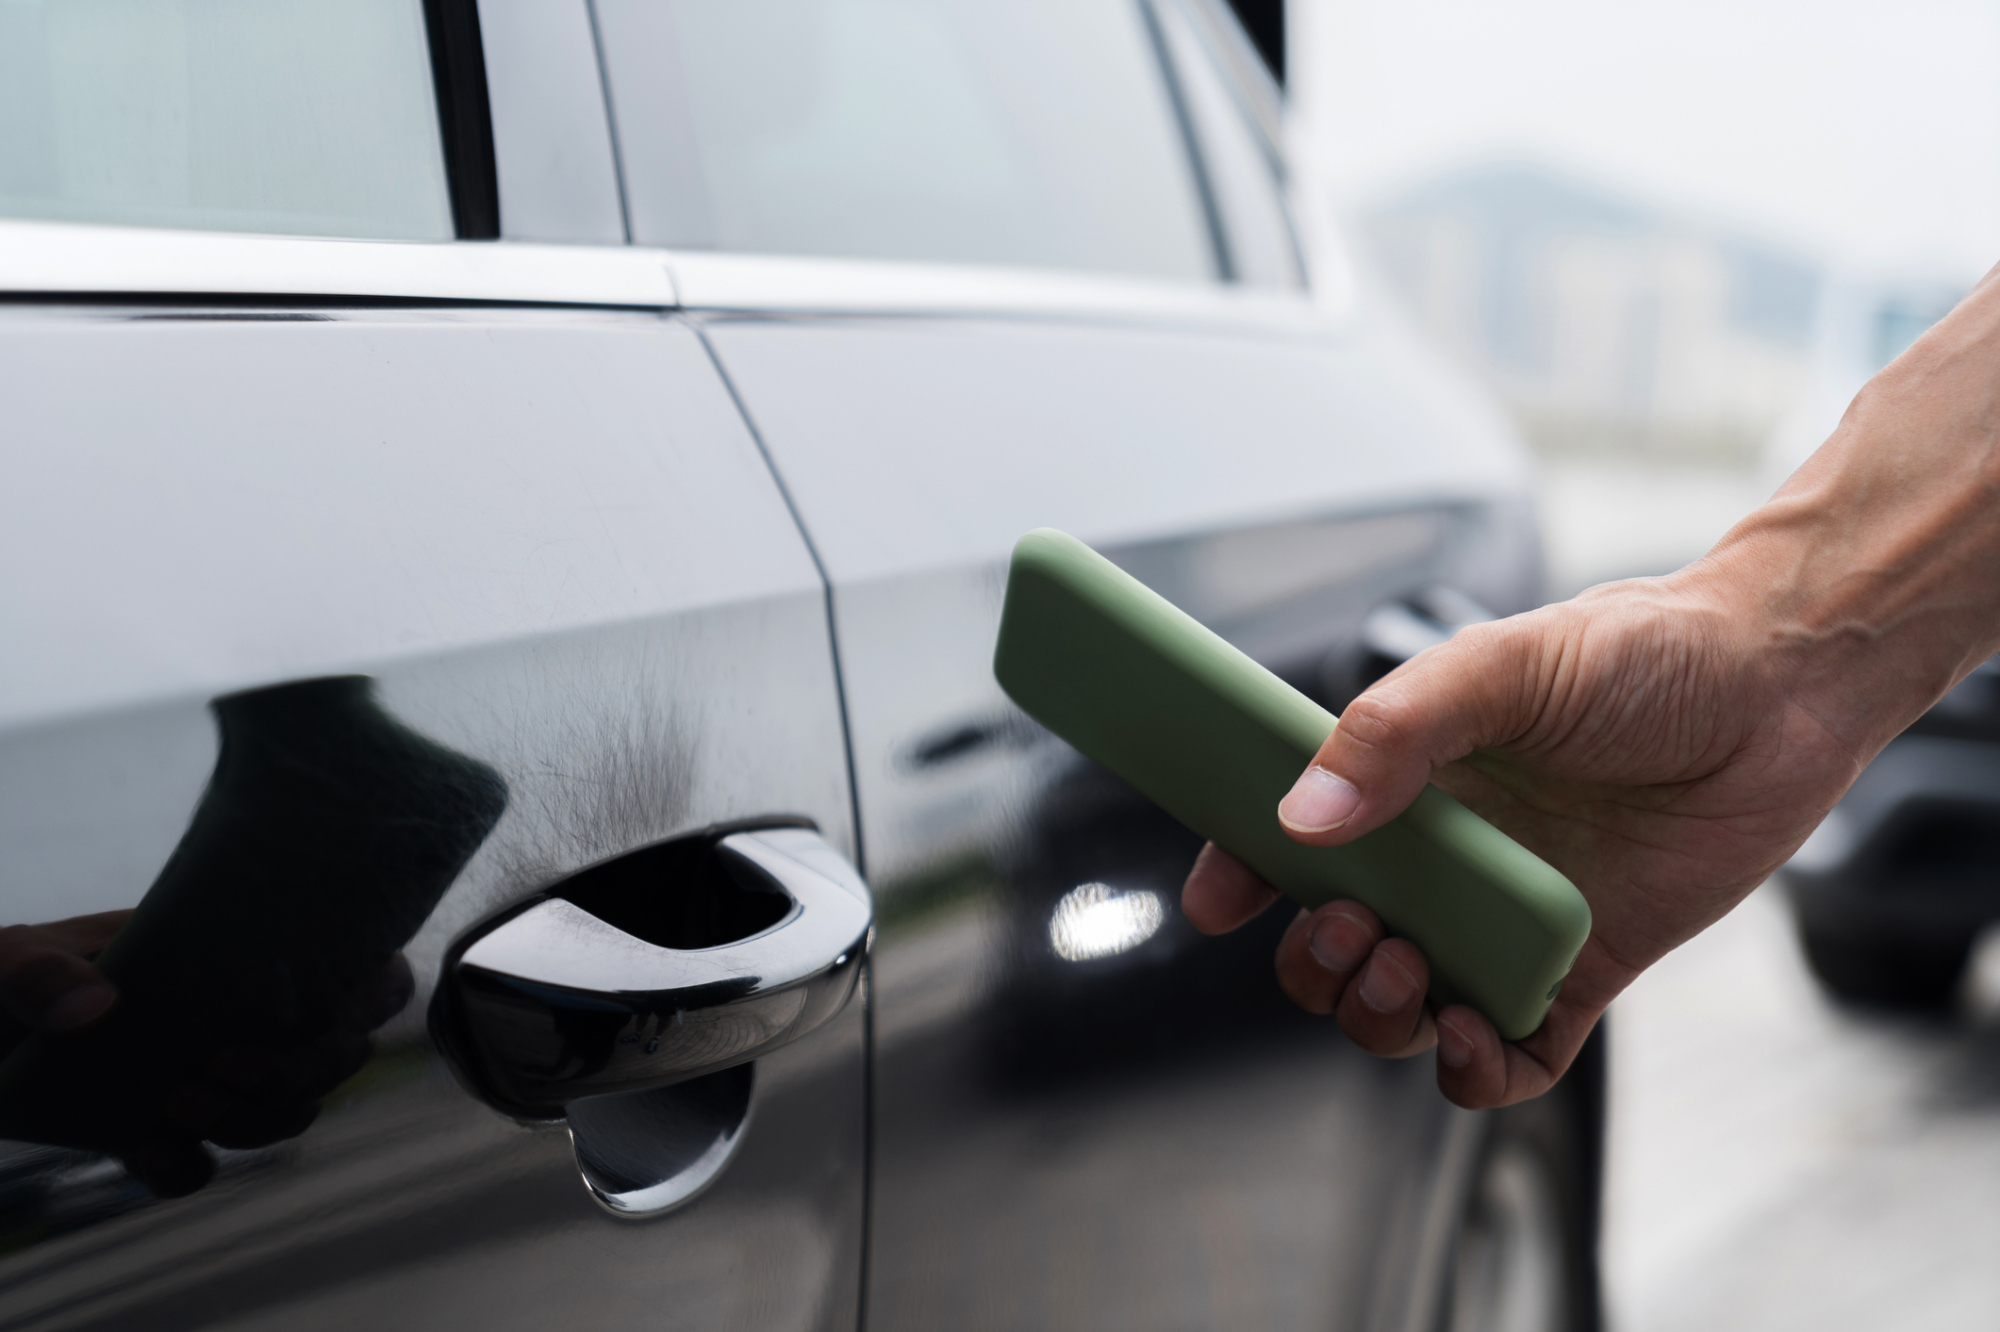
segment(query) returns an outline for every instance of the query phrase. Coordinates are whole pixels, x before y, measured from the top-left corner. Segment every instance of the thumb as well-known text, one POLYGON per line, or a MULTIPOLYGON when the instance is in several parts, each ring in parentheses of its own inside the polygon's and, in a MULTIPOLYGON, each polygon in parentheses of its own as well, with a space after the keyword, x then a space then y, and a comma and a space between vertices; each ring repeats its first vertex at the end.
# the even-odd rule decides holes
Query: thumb
POLYGON ((1525 730, 1532 631, 1519 618, 1469 627, 1411 659, 1351 702, 1307 769, 1278 805, 1278 819, 1293 839, 1315 845, 1342 845, 1389 821, 1413 802, 1438 768, 1482 747, 1511 740, 1525 730))

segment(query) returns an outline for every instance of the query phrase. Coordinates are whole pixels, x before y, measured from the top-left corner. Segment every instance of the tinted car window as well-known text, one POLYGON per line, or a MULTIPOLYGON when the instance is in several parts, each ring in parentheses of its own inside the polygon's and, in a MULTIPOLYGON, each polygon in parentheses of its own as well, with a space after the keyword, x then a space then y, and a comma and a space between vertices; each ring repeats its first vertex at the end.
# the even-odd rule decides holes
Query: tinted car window
POLYGON ((599 9, 636 242, 774 253, 1037 265, 1197 279, 1214 276, 1212 248, 1166 86, 1135 0, 600 0, 599 9))
POLYGON ((421 0, 0 0, 0 215, 178 227, 392 238, 450 238, 453 226, 421 0))
POLYGON ((1302 280, 1295 243, 1284 204, 1278 155, 1228 78, 1200 19, 1176 0, 1159 5, 1162 27, 1180 82, 1182 94, 1216 201, 1219 223, 1232 278, 1249 286, 1298 287, 1302 280))

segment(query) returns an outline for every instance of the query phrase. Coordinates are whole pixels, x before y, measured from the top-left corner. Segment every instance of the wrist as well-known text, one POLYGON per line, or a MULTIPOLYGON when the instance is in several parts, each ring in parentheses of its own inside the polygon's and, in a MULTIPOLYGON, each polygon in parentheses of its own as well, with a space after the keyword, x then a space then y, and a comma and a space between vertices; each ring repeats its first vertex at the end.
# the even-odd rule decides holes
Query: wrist
POLYGON ((1745 518, 1704 558, 1675 576, 1685 589, 1727 618, 1733 640, 1755 655, 1787 695, 1805 704, 1869 755, 1898 733, 2000 644, 2000 496, 1984 476, 1983 461, 1961 452, 1925 477, 1914 476, 1912 452, 1884 439, 1867 403, 1859 402, 1833 438, 1772 500, 1745 518))
POLYGON ((2000 646, 2000 283, 1993 276, 1861 391, 1832 436, 1781 488, 1684 574, 1689 585, 1723 602, 1777 673, 1781 686, 1871 754, 2000 646))

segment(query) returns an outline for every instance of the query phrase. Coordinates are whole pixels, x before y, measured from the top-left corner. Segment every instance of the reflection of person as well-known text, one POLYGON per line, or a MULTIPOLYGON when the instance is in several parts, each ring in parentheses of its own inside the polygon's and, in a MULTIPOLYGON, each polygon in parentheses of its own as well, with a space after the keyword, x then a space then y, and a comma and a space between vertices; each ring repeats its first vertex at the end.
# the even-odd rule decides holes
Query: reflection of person
POLYGON ((17 1023, 0 1055, 0 1137, 116 1154, 158 1195, 198 1189, 214 1170, 203 1141, 226 1147, 265 1146, 304 1132, 321 1096, 358 1068, 367 1055, 366 1034, 403 1008, 411 995, 410 971, 399 953, 503 814, 506 784, 491 767, 411 730, 382 707, 366 677, 333 677, 269 687, 215 700, 220 742, 215 771, 185 834, 136 910, 0 931, 0 999, 17 1023))
MULTIPOLYGON (((1278 810, 1290 835, 1308 844, 1342 844, 1389 820, 1432 780, 1569 874, 1592 905, 1593 933, 1541 1030, 1511 1045, 1470 1007, 1426 1010, 1426 960, 1356 902, 1333 903, 1296 920, 1278 949, 1279 978, 1297 1002, 1333 1014, 1358 1045, 1393 1057, 1438 1047, 1438 1082, 1453 1101, 1481 1108, 1537 1096, 1562 1074, 1611 999, 1658 958, 1717 920, 1791 855, 1879 750, 2000 645, 2000 267, 1956 309, 1862 390, 1833 435, 1766 504, 1742 521, 1703 559, 1670 576, 1597 586, 1571 601, 1462 632, 1397 669, 1357 700, 1278 810)), ((1192 872, 1183 897, 1189 919, 1210 933, 1231 929, 1269 905, 1275 894, 1240 864, 1210 846, 1192 872)))
MULTIPOLYGON (((411 972, 399 954, 355 990, 329 1027, 305 1041, 226 1044, 185 1065, 169 1065, 165 1076, 134 1088, 104 1123, 80 1124, 73 1145, 111 1151, 123 1158, 132 1174, 160 1195, 179 1194, 205 1181, 211 1167, 202 1141, 238 1148, 262 1147, 302 1133, 317 1115, 319 1100, 360 1068, 370 1052, 367 1034, 404 1008, 412 991, 411 972)), ((58 1041, 92 1032, 115 1006, 120 993, 93 960, 132 914, 129 909, 0 930, 0 1059, 38 1032, 58 1041)))

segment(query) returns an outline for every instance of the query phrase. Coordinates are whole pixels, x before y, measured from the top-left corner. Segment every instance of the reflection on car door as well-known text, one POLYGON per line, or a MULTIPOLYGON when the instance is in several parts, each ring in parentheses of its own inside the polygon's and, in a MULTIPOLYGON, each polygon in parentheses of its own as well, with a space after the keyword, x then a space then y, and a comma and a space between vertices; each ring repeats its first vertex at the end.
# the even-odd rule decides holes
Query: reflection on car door
MULTIPOLYGON (((313 993, 309 973, 362 933, 407 953, 417 993, 376 1035, 376 1053, 299 1137, 220 1155, 214 1181, 182 1198, 154 1201, 112 1158, 65 1142, 7 1143, 0 1157, 0 1326, 12 1328, 852 1327, 859 1295, 863 1176, 863 1004, 742 1072, 589 1104, 618 1140, 595 1140, 547 1107, 503 1115, 443 1062, 425 1015, 468 934, 584 868, 720 826, 775 818, 813 826, 834 851, 855 852, 823 587, 778 490, 693 330, 661 310, 565 309, 562 274, 591 260, 503 249, 478 263, 544 289, 537 306, 420 299, 405 257, 384 301, 298 297, 15 303, 0 312, 0 393, 8 404, 11 482, 0 493, 6 659, 0 667, 0 905, 8 922, 39 922, 138 903, 203 801, 176 863, 259 838, 258 871, 220 892, 169 870, 160 888, 239 904, 177 937, 223 972, 267 970, 277 947, 242 919, 326 909, 282 948, 295 994, 313 993), (701 1195, 638 1225, 592 1200, 577 1157, 595 1149, 600 1196, 668 1183, 685 1164, 658 1157, 656 1139, 702 1115, 735 1117, 717 1131, 735 1150, 701 1195), (229 736, 220 767, 211 699, 229 736)), ((175 273, 174 247, 213 256, 194 238, 3 223, 12 246, 54 245, 88 271, 175 273)), ((681 913, 726 942, 730 885, 661 851, 624 876, 633 918, 681 913)), ((294 265, 280 291, 313 290, 317 264, 343 265, 350 294, 368 246, 238 241, 230 252, 294 265)), ((205 1008, 175 1018, 174 1033, 201 1050, 205 1008)))
POLYGON ((1456 477, 1439 481, 1434 450, 1456 433, 1394 361, 1307 331, 1131 331, 1071 313, 1060 319, 711 317, 704 326, 797 503, 832 580, 870 873, 878 894, 876 1138, 870 1306, 877 1327, 1347 1326, 1370 1308, 1375 1278, 1407 1270, 1394 1217, 1422 1197, 1448 1119, 1423 1067, 1366 1061, 1331 1028, 1291 1012, 1276 991, 1268 961, 1283 911, 1230 941, 1200 940, 1177 914, 1178 886, 1198 846, 1182 828, 1026 722, 996 689, 990 667, 1006 553, 1018 533, 1045 523, 1078 533, 1302 686, 1327 697, 1325 670, 1371 605, 1433 582, 1460 582, 1476 492, 1504 462, 1465 456, 1456 477))
POLYGON ((1496 609, 1518 607, 1533 573, 1518 541, 1495 540, 1524 481, 1506 440, 1390 340, 1351 338, 1304 297, 1270 159, 1217 69, 1168 66, 1166 53, 1197 57, 1216 5, 1120 0, 947 0, 896 6, 801 0, 730 6, 601 0, 607 71, 637 241, 669 247, 676 285, 765 444, 831 584, 867 866, 879 905, 869 1317, 874 1328, 1400 1325, 1403 1288, 1439 1278, 1419 1251, 1435 1182, 1460 1169, 1439 1146, 1460 1126, 1417 1067, 1376 1065, 1282 1002, 1270 977, 1273 919, 1226 942, 1200 941, 1177 915, 1177 887, 1196 849, 1186 832, 1027 722, 998 692, 990 667, 1006 553, 1022 531, 1049 523, 1091 541, 1290 678, 1326 697, 1339 649, 1373 605, 1437 582, 1456 583, 1496 609))

